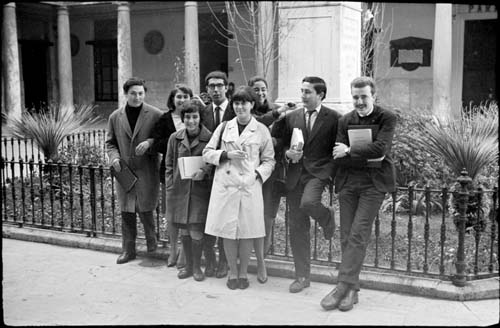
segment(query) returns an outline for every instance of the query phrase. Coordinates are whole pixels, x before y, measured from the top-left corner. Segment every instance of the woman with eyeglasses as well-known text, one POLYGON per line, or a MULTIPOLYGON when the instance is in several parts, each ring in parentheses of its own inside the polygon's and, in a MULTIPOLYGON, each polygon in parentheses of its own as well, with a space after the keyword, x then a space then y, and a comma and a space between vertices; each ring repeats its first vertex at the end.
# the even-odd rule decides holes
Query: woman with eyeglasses
MULTIPOLYGON (((162 196, 161 213, 165 219, 166 209, 166 199, 165 176, 165 158, 167 150, 168 141, 171 134, 185 128, 181 118, 181 107, 184 102, 193 98, 193 93, 191 88, 184 84, 177 84, 173 90, 171 90, 167 99, 167 111, 162 115, 152 131, 152 137, 154 138, 153 149, 157 152, 162 154, 163 156, 160 166, 160 180, 162 188, 162 196)), ((178 247, 178 229, 173 226, 171 218, 167 218, 167 232, 169 236, 169 240, 171 245, 171 251, 167 263, 168 268, 176 265, 180 270, 185 264, 185 257, 182 247, 178 247)))

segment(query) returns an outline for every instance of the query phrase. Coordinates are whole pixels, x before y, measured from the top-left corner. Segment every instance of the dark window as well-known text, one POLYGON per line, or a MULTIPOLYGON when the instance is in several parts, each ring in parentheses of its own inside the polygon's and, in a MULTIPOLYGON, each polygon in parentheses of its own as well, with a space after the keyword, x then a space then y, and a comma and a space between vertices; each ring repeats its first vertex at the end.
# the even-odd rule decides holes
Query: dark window
POLYGON ((94 23, 94 40, 92 43, 94 47, 94 65, 95 95, 96 101, 118 101, 118 90, 117 86, 118 82, 117 69, 117 19, 107 19, 105 20, 96 20, 94 23))
POLYGON ((115 40, 110 40, 108 41, 97 41, 94 45, 94 68, 95 90, 95 95, 96 101, 118 101, 117 72, 117 46, 115 40))

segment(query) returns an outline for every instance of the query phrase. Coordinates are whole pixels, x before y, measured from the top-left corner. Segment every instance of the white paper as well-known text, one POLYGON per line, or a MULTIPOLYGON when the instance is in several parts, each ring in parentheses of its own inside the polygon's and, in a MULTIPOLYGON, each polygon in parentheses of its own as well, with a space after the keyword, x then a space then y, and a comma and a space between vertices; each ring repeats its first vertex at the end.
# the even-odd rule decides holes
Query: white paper
POLYGON ((178 165, 181 176, 181 179, 191 179, 199 169, 205 166, 205 164, 203 160, 202 161, 202 156, 192 156, 190 157, 182 157, 178 158, 178 165))
POLYGON ((298 128, 294 128, 292 134, 290 145, 291 149, 299 151, 303 150, 302 149, 304 144, 303 133, 302 135, 302 130, 298 128))

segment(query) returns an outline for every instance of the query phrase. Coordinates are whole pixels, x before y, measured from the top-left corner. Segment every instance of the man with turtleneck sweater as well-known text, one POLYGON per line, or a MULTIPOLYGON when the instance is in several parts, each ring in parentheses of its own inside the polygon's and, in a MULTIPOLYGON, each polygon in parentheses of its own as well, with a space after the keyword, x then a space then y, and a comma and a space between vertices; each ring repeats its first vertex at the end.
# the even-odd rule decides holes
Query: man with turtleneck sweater
POLYGON ((162 114, 160 110, 144 102, 145 95, 147 90, 144 80, 137 78, 129 78, 122 87, 127 99, 126 105, 114 111, 110 116, 108 122, 108 138, 106 142, 108 151, 109 160, 114 170, 118 172, 122 170, 121 160, 137 175, 137 180, 134 186, 127 191, 117 182, 116 188, 121 210, 122 222, 122 253, 117 260, 117 264, 125 263, 136 258, 136 251, 135 242, 137 233, 136 222, 136 211, 143 225, 147 243, 147 252, 155 252, 157 245, 153 212, 157 206, 159 195, 159 160, 158 153, 152 150, 153 139, 151 135, 152 129, 162 114))

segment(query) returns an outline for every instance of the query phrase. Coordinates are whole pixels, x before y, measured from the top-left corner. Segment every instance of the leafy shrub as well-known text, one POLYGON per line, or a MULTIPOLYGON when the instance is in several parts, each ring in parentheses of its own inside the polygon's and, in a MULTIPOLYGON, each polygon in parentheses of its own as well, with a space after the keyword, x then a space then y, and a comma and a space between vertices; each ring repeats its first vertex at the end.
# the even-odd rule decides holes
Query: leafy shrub
POLYGON ((50 159, 54 161, 58 160, 58 147, 69 134, 78 133, 98 120, 94 115, 94 105, 84 105, 76 107, 73 111, 54 104, 50 104, 47 109, 43 109, 38 112, 33 112, 25 111, 20 118, 9 115, 7 125, 13 137, 22 139, 26 138, 33 139, 36 144, 43 153, 46 161, 50 159))
POLYGON ((396 169, 397 185, 402 187, 411 185, 422 188, 427 185, 439 188, 452 182, 450 169, 445 164, 443 160, 436 155, 428 152, 425 143, 416 143, 415 139, 426 140, 425 134, 418 128, 416 115, 405 111, 396 111, 398 119, 391 152, 396 169))
POLYGON ((62 147, 59 153, 59 161, 66 164, 81 165, 97 166, 101 165, 106 166, 107 164, 106 156, 102 148, 98 146, 89 144, 81 141, 76 141, 78 142, 70 143, 62 147))

